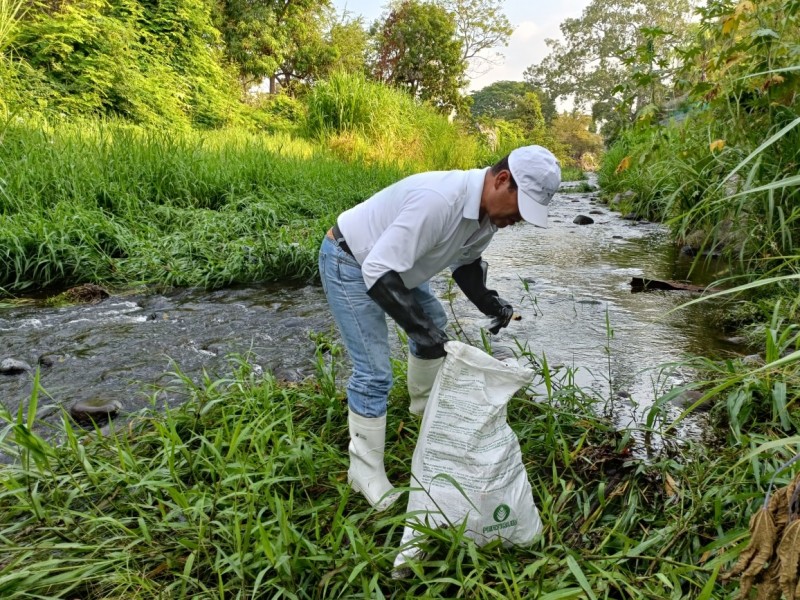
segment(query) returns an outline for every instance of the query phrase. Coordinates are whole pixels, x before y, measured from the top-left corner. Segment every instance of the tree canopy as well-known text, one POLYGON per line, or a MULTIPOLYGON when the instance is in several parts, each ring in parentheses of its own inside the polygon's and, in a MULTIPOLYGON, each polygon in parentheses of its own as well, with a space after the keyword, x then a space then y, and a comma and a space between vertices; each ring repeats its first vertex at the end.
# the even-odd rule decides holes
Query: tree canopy
POLYGON ((222 35, 226 52, 231 61, 238 66, 242 81, 247 85, 260 82, 263 78, 270 78, 270 90, 275 92, 275 78, 282 65, 289 59, 292 50, 296 50, 298 40, 315 38, 314 27, 324 10, 330 7, 330 0, 218 0, 216 15, 216 24, 222 35))
POLYGON ((661 99, 667 93, 676 62, 675 47, 686 39, 691 15, 691 0, 592 0, 579 18, 566 19, 560 27, 564 40, 547 39, 550 54, 542 62, 530 66, 525 72, 525 80, 557 99, 571 97, 578 108, 591 107, 594 119, 614 121, 622 110, 621 118, 628 120, 646 104, 661 99), (633 100, 624 105, 625 98, 633 100))
POLYGON ((376 79, 407 90, 411 95, 423 101, 427 101, 445 111, 460 107, 462 103, 460 90, 466 83, 466 64, 462 58, 461 43, 456 35, 456 26, 453 16, 440 6, 416 0, 404 0, 395 4, 384 21, 375 23, 371 30, 373 41, 371 64, 372 75, 376 79))
POLYGON ((456 25, 456 34, 461 42, 461 59, 468 63, 470 71, 474 74, 482 74, 503 58, 501 54, 490 55, 487 51, 506 46, 513 30, 507 17, 502 11, 503 0, 438 0, 438 4, 453 15, 456 25))
POLYGON ((498 81, 470 94, 472 101, 471 112, 474 117, 487 117, 512 121, 520 118, 526 107, 525 94, 532 93, 537 95, 542 117, 548 124, 556 114, 556 108, 554 100, 537 90, 531 83, 522 81, 498 81))

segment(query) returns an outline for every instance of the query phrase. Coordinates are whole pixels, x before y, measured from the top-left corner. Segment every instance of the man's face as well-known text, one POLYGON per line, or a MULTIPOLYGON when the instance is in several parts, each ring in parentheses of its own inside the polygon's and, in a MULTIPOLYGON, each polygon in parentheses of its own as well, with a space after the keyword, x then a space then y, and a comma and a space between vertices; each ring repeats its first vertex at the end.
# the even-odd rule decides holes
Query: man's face
POLYGON ((503 228, 516 223, 522 220, 518 206, 518 189, 511 190, 509 184, 510 174, 506 171, 501 171, 494 180, 494 184, 490 201, 487 206, 487 213, 492 223, 499 228, 503 228))

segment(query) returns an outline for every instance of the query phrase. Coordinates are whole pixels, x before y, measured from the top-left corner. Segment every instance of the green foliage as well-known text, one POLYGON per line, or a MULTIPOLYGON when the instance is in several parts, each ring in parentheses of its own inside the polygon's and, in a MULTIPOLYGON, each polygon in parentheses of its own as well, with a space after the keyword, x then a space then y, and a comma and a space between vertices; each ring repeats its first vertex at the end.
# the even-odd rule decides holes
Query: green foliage
POLYGON ((670 220, 679 239, 702 235, 701 248, 724 252, 748 272, 795 271, 800 221, 800 206, 798 202, 797 157, 800 152, 800 114, 796 100, 800 81, 795 75, 797 67, 793 48, 800 31, 797 3, 774 0, 756 5, 745 1, 734 8, 724 3, 711 3, 703 12, 694 43, 683 51, 682 81, 689 89, 681 124, 642 118, 638 126, 624 135, 609 155, 601 175, 601 184, 610 190, 636 190, 642 211, 670 220))
POLYGON ((513 31, 512 27, 506 15, 502 12, 503 0, 436 0, 437 4, 441 6, 454 17, 457 35, 461 43, 462 52, 460 57, 470 65, 471 70, 482 73, 503 57, 499 54, 495 57, 488 56, 488 51, 502 46, 506 46, 513 31))
POLYGON ((25 4, 24 0, 0 0, 0 56, 4 52, 7 47, 13 43, 16 33, 19 20, 25 15, 25 4))
POLYGON ((374 50, 371 67, 374 78, 405 90, 413 97, 430 103, 446 114, 462 105, 460 90, 464 85, 466 64, 461 54, 461 43, 456 36, 456 25, 453 16, 440 6, 415 0, 404 0, 393 6, 385 21, 377 26, 373 26, 374 50))
POLYGON ((539 96, 534 92, 527 92, 522 98, 518 107, 518 118, 521 125, 526 132, 531 136, 535 135, 537 131, 543 130, 545 126, 545 121, 539 96))
POLYGON ((290 90, 295 85, 308 85, 327 76, 335 69, 354 70, 363 69, 366 43, 366 34, 359 21, 348 23, 339 23, 334 21, 333 9, 324 10, 327 5, 323 3, 296 19, 289 33, 287 48, 284 59, 276 75, 284 90, 290 90))
POLYGON ((307 111, 306 104, 296 98, 283 93, 277 94, 259 94, 251 97, 244 115, 245 124, 251 123, 256 129, 269 132, 291 132, 299 136, 304 131, 307 111))
POLYGON ((516 81, 498 81, 470 94, 472 101, 470 112, 475 118, 486 117, 511 121, 518 119, 525 103, 526 93, 536 93, 541 114, 547 124, 551 122, 556 113, 555 102, 550 98, 538 91, 529 83, 516 81))
POLYGON ((222 0, 216 4, 215 23, 222 36, 227 57, 238 67, 240 76, 246 84, 258 83, 265 78, 274 78, 286 61, 303 61, 297 54, 298 42, 309 41, 319 35, 320 17, 330 4, 329 0, 295 0, 287 2, 280 0, 265 0, 257 2, 246 0, 222 0))
POLYGON ((597 158, 603 153, 603 141, 599 135, 590 131, 592 120, 588 115, 561 113, 554 118, 551 127, 552 134, 557 142, 568 151, 571 159, 577 163, 586 155, 591 155, 597 158))
POLYGON ((366 72, 366 55, 368 43, 368 35, 360 18, 352 21, 341 23, 336 22, 332 25, 328 34, 331 46, 335 52, 335 56, 330 66, 330 72, 342 71, 364 73, 366 72))
POLYGON ((364 75, 339 72, 314 87, 308 98, 308 126, 310 135, 326 140, 329 146, 342 157, 359 159, 416 170, 456 168, 471 168, 480 165, 477 143, 446 118, 426 105, 419 105, 406 93, 369 80, 364 75))
POLYGON ((584 10, 580 18, 565 19, 560 27, 564 40, 547 39, 550 54, 540 63, 529 67, 525 73, 525 80, 555 98, 572 97, 579 109, 589 104, 594 120, 605 122, 610 136, 647 105, 659 102, 670 95, 670 84, 674 75, 674 49, 686 37, 691 16, 690 3, 686 0, 593 0, 584 10))
POLYGON ((168 124, 217 126, 229 122, 235 117, 238 95, 233 81, 221 66, 215 48, 218 36, 211 25, 207 7, 203 0, 171 0, 167 2, 147 2, 136 0, 121 0, 112 4, 106 0, 81 0, 62 4, 56 9, 40 2, 19 25, 12 49, 21 62, 14 70, 27 76, 17 78, 13 93, 18 97, 31 97, 40 110, 71 115, 95 114, 124 117, 138 123, 158 125, 168 124))
MULTIPOLYGON (((770 480, 780 486, 793 476, 777 470, 797 449, 798 438, 776 439, 754 432, 742 444, 705 450, 689 441, 666 437, 667 450, 656 450, 644 460, 630 454, 630 431, 619 431, 608 421, 594 416, 598 400, 576 387, 572 371, 548 367, 546 358, 523 354, 537 365, 537 394, 512 399, 507 413, 518 437, 543 525, 542 535, 528 547, 476 546, 459 527, 436 529, 420 526, 425 553, 406 578, 393 577, 392 565, 406 517, 402 500, 386 513, 377 514, 347 485, 347 430, 344 394, 335 385, 336 356, 327 361, 319 352, 320 382, 282 387, 270 376, 256 377, 243 358, 224 379, 195 382, 178 371, 169 387, 153 392, 151 409, 130 416, 129 422, 106 433, 80 430, 64 417, 62 443, 48 441, 37 434, 38 378, 26 410, 12 416, 0 406, 0 450, 9 461, 0 472, 0 535, 5 542, 4 562, 0 566, 0 595, 11 600, 32 597, 142 600, 151 598, 292 597, 300 599, 353 597, 498 598, 631 598, 637 600, 734 597, 737 591, 715 577, 744 544, 749 514, 760 506, 770 480), (163 406, 164 396, 185 400, 179 408, 163 406)), ((409 481, 408 466, 420 429, 407 415, 407 395, 395 387, 389 407, 386 457, 388 477, 400 486, 409 481)))
POLYGON ((239 282, 284 279, 312 280, 317 276, 316 257, 319 241, 337 214, 400 177, 396 170, 369 168, 336 161, 307 143, 284 136, 251 135, 241 130, 183 134, 141 129, 129 125, 82 122, 46 128, 38 124, 9 124, 0 147, 0 288, 12 292, 87 282, 133 285, 138 282, 158 282, 168 285, 217 287, 239 282))

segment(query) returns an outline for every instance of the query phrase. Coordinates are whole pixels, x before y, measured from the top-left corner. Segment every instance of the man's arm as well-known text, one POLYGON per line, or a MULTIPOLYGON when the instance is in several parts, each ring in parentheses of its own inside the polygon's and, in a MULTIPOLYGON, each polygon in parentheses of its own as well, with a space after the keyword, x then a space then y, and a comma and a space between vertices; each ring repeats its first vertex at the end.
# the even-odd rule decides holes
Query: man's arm
POLYGON ((486 288, 486 273, 487 263, 480 258, 468 264, 459 267, 453 271, 452 275, 457 284, 467 297, 483 314, 494 317, 495 320, 489 330, 494 334, 498 333, 500 329, 507 326, 513 314, 513 308, 511 304, 498 296, 497 291, 486 288))

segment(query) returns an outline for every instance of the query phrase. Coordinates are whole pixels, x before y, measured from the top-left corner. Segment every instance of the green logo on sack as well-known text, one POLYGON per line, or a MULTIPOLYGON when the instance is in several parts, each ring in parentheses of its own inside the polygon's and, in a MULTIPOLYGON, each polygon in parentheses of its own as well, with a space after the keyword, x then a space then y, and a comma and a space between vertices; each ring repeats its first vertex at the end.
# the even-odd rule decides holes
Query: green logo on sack
POLYGON ((510 514, 511 510, 506 504, 502 504, 497 507, 493 513, 493 517, 495 522, 499 523, 506 520, 510 514))
POLYGON ((495 532, 517 526, 518 522, 518 519, 507 520, 511 514, 511 510, 509 506, 504 504, 500 504, 495 509, 492 516, 496 524, 483 527, 483 534, 495 532))

